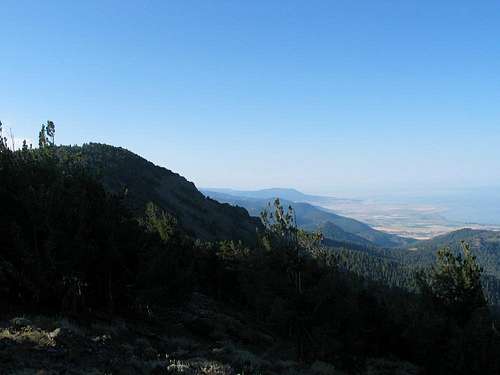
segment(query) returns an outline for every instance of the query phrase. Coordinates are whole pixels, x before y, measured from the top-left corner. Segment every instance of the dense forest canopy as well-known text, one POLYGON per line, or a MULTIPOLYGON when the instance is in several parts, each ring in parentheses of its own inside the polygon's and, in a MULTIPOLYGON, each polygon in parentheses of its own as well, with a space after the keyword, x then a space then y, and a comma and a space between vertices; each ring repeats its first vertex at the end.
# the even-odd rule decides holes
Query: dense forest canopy
MULTIPOLYGON (((21 306, 80 317, 103 313, 145 319, 161 319, 163 310, 178 307, 196 291, 224 303, 246 316, 249 325, 264 327, 275 339, 285 343, 298 361, 305 362, 319 360, 332 363, 349 374, 361 371, 370 357, 396 358, 413 363, 425 374, 492 374, 500 372, 500 339, 483 290, 484 273, 478 261, 485 258, 481 253, 476 260, 475 241, 470 246, 464 242, 460 250, 444 248, 424 262, 401 260, 403 250, 381 248, 325 239, 319 234, 298 227, 293 207, 285 208, 278 199, 264 210, 260 222, 255 222, 244 209, 222 204, 204 197, 186 180, 123 149, 92 144, 74 148, 55 145, 55 124, 49 120, 40 131, 38 149, 25 145, 19 150, 10 150, 0 128, 0 296, 3 308, 21 306), (420 264, 427 267, 415 273, 420 264)), ((497 270, 486 263, 485 268, 497 270)))

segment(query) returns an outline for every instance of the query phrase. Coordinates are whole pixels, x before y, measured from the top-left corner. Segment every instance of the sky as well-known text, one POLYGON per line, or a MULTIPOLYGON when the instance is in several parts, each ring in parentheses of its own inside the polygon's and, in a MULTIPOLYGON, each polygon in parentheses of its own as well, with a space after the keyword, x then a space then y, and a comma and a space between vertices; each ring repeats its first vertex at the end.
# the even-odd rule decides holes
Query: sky
POLYGON ((292 187, 311 193, 445 189, 500 186, 500 1, 286 1, 282 0, 246 1, 189 1, 43 1, 4 0, 0 2, 0 119, 16 139, 36 140, 41 123, 49 119, 56 123, 56 144, 99 142, 125 147, 162 166, 183 175, 200 187, 230 187, 240 189, 292 187))

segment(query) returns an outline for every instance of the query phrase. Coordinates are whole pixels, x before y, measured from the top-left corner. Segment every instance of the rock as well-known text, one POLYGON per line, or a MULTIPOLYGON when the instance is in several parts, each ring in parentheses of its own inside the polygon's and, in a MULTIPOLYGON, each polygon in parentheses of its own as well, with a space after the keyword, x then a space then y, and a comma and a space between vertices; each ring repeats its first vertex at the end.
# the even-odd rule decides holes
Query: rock
POLYGON ((100 344, 104 344, 109 341, 111 340, 111 336, 106 334, 102 335, 99 335, 93 338, 92 339, 93 342, 100 344))
POLYGON ((189 365, 185 363, 178 361, 171 361, 169 365, 167 366, 166 370, 167 374, 187 374, 192 372, 189 365))
POLYGON ((49 333, 48 336, 52 339, 54 339, 58 337, 61 333, 61 328, 56 328, 56 329, 49 333))
POLYGON ((67 344, 73 340, 74 336, 73 332, 68 329, 64 328, 57 328, 48 334, 49 337, 59 343, 67 344))

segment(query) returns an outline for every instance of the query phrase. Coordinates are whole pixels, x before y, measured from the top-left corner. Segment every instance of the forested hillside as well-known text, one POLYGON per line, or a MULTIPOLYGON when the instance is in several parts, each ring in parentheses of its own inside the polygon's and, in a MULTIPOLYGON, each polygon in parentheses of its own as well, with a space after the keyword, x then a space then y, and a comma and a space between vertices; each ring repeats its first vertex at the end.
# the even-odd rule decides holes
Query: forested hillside
POLYGON ((435 259, 436 251, 444 247, 448 247, 456 253, 460 252, 460 245, 463 241, 467 242, 476 253, 480 262, 485 269, 486 272, 500 277, 500 232, 483 230, 463 229, 435 237, 429 240, 420 241, 408 246, 406 249, 408 252, 408 258, 415 262, 426 264, 432 263, 435 259))
MULTIPOLYGON (((350 271, 390 285, 411 289, 415 287, 414 274, 420 268, 429 266, 435 262, 437 251, 443 248, 449 248, 456 254, 460 254, 463 240, 469 244, 478 258, 479 263, 484 269, 483 283, 490 302, 494 304, 500 303, 500 232, 481 230, 463 229, 423 241, 419 241, 395 236, 376 230, 361 222, 335 214, 310 204, 281 199, 282 205, 293 207, 299 227, 308 230, 321 232, 325 238, 325 244, 334 250, 344 268, 350 271)), ((205 194, 217 200, 246 208, 252 216, 256 216, 272 202, 273 198, 262 199, 257 197, 267 197, 277 194, 300 200, 327 198, 305 195, 293 189, 267 189, 254 192, 229 191, 229 194, 217 191, 204 190, 205 194)))
POLYGON ((460 257, 444 248, 437 253, 436 260, 414 277, 405 264, 397 261, 398 250, 324 241, 316 234, 299 228, 293 209, 285 209, 278 199, 263 214, 258 231, 240 230, 253 222, 244 210, 225 206, 200 196, 195 187, 173 173, 157 167, 124 150, 107 146, 57 147, 54 141, 54 124, 49 122, 40 132, 39 148, 33 150, 26 145, 15 153, 7 148, 5 139, 0 136, 0 302, 0 364, 10 373, 23 362, 60 372, 69 365, 81 371, 82 357, 95 374, 120 373, 125 366, 131 373, 154 373, 231 374, 241 373, 292 374, 496 374, 500 372, 500 337, 494 326, 496 317, 489 310, 481 284, 482 273, 473 248, 463 245, 460 257), (14 311, 63 316, 83 326, 49 331, 51 325, 20 318, 5 323, 3 319, 14 311), (94 319, 123 322, 101 335, 94 319), (211 216, 217 224, 242 220, 212 233, 205 225, 211 216), (237 240, 217 240, 217 234, 242 237, 237 240))
POLYGON ((221 240, 228 239, 249 241, 254 239, 256 231, 260 226, 260 220, 250 217, 245 210, 215 201, 206 197, 197 190, 193 183, 181 176, 165 168, 156 165, 125 149, 102 144, 91 143, 80 146, 57 147, 56 153, 61 160, 68 158, 77 158, 88 171, 99 179, 108 191, 122 197, 125 204, 137 214, 142 213, 148 202, 153 202, 161 209, 175 216, 182 228, 192 236, 206 240, 221 240))
POLYGON ((481 230, 463 229, 439 236, 432 239, 418 242, 401 251, 398 257, 407 264, 410 264, 416 267, 425 267, 436 261, 436 254, 439 249, 448 248, 455 254, 460 254, 461 250, 461 244, 464 242, 470 245, 471 249, 477 257, 479 264, 484 268, 484 285, 491 299, 492 303, 500 304, 500 232, 481 230))

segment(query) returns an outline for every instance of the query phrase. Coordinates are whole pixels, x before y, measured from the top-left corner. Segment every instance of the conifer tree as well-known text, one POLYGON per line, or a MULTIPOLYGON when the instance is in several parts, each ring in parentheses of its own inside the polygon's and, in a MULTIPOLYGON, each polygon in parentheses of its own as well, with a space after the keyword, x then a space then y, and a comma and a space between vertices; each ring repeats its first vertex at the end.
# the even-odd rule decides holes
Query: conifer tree
POLYGON ((46 125, 46 129, 47 141, 49 145, 54 146, 55 144, 55 125, 53 121, 48 120, 46 125))
POLYGON ((146 206, 145 213, 145 217, 139 220, 139 223, 145 227, 147 231, 152 233, 156 233, 160 236, 161 240, 165 242, 174 235, 176 229, 177 223, 176 219, 172 216, 165 212, 160 210, 154 203, 148 202, 146 206))
POLYGON ((268 209, 261 212, 261 219, 266 229, 266 231, 271 238, 268 240, 272 247, 281 252, 285 260, 288 264, 287 267, 290 278, 293 283, 294 296, 292 304, 293 308, 291 325, 290 329, 294 332, 297 358, 303 361, 305 350, 305 338, 307 335, 305 324, 304 307, 305 303, 304 298, 303 280, 304 266, 304 249, 302 241, 300 239, 303 234, 298 228, 296 221, 295 212, 290 205, 286 211, 277 197, 274 202, 274 213, 271 209, 271 204, 268 205, 268 209))
POLYGON ((437 307, 442 309, 446 314, 456 319, 461 323, 465 323, 476 309, 487 306, 487 301, 484 295, 481 282, 481 278, 483 270, 478 264, 475 257, 472 253, 469 245, 462 241, 462 249, 463 255, 456 255, 448 248, 444 248, 438 251, 436 264, 428 273, 418 275, 418 284, 423 294, 429 297, 437 307))
POLYGON ((47 138, 46 129, 45 125, 42 125, 42 127, 39 133, 39 148, 41 149, 47 146, 47 138))
POLYGON ((6 149, 7 147, 7 142, 6 138, 3 137, 3 125, 1 121, 0 122, 0 151, 2 151, 6 149))

